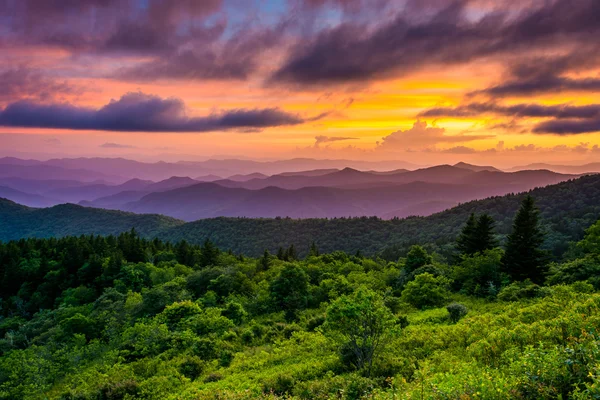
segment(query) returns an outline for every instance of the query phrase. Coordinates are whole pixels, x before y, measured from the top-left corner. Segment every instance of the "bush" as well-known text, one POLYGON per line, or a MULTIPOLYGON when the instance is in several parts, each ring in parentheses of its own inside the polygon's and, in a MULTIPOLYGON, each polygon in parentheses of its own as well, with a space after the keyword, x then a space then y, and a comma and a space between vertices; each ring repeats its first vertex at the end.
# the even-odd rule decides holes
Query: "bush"
POLYGON ((222 379, 223 378, 221 374, 217 373, 211 373, 204 379, 204 383, 207 383, 216 382, 222 379))
POLYGON ((442 276, 436 277, 429 273, 425 273, 420 275, 416 276, 414 280, 408 283, 403 291, 401 296, 404 301, 418 308, 422 309, 430 307, 438 307, 444 304, 449 295, 447 288, 449 283, 448 279, 442 276))
POLYGON ((468 313, 468 311, 467 307, 459 303, 452 303, 446 307, 447 311, 448 311, 451 322, 456 323, 463 317, 468 313))
POLYGON ((188 357, 181 362, 179 366, 179 370, 181 374, 190 379, 193 380, 197 379, 202 373, 204 368, 204 363, 199 357, 195 356, 190 356, 192 357, 188 357))
POLYGON ((294 387, 295 379, 291 375, 285 374, 280 374, 274 378, 266 380, 263 384, 263 388, 262 389, 264 393, 271 393, 275 394, 279 396, 285 395, 291 393, 294 387))
POLYGON ((510 302, 518 301, 524 299, 530 299, 540 297, 544 297, 548 294, 548 290, 545 288, 543 288, 527 279, 527 280, 520 282, 514 282, 509 285, 505 287, 499 292, 498 297, 499 300, 510 302))

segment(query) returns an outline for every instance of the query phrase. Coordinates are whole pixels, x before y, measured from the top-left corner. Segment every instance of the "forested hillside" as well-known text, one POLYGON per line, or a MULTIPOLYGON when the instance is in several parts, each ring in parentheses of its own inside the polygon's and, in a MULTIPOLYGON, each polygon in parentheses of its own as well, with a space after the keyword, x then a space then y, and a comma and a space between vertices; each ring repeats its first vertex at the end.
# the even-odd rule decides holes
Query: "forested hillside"
MULTIPOLYGON (((452 250, 450 244, 459 231, 461 225, 472 212, 485 212, 493 216, 497 223, 497 230, 500 241, 507 234, 515 211, 524 194, 497 197, 466 203, 452 209, 427 217, 414 217, 403 219, 383 220, 376 218, 299 219, 278 218, 270 219, 224 218, 205 219, 186 224, 171 218, 152 215, 143 215, 85 208, 73 205, 34 210, 6 201, 0 201, 0 241, 28 237, 43 237, 88 234, 115 234, 134 228, 145 238, 157 237, 172 241, 186 240, 191 243, 202 244, 208 237, 221 248, 252 256, 259 256, 266 249, 275 253, 279 248, 294 244, 301 256, 307 255, 311 242, 315 241, 322 250, 328 252, 340 250, 354 255, 358 250, 365 255, 379 254, 389 260, 404 254, 410 245, 420 243, 447 256, 452 250)), ((592 175, 562 183, 532 190, 531 194, 537 201, 544 218, 544 227, 547 232, 544 246, 558 257, 567 250, 569 242, 581 239, 585 228, 600 217, 600 176, 592 175)))
POLYGON ((143 237, 152 237, 169 228, 183 224, 183 222, 172 218, 158 215, 140 215, 124 212, 87 208, 70 204, 66 204, 43 209, 37 209, 26 207, 4 199, 0 199, 0 241, 6 241, 16 239, 32 237, 42 238, 67 236, 71 235, 94 234, 103 235, 118 234, 129 230, 134 227, 143 237))
POLYGON ((116 236, 90 236, 21 240, 0 245, 0 399, 116 400, 121 399, 363 399, 592 399, 600 396, 600 342, 597 329, 600 324, 600 221, 591 227, 564 263, 551 263, 540 246, 544 235, 540 225, 544 220, 529 196, 510 213, 518 211, 505 246, 500 246, 494 234, 494 220, 485 213, 463 219, 459 236, 450 238, 458 253, 452 260, 413 245, 406 256, 391 262, 338 252, 323 254, 315 243, 307 257, 299 257, 294 246, 255 259, 218 250, 210 241, 197 245, 143 239, 133 231, 116 236))
MULTIPOLYGON (((451 251, 450 244, 471 212, 490 214, 497 222, 497 232, 501 238, 508 233, 514 213, 525 194, 515 194, 466 203, 452 209, 427 217, 413 217, 404 219, 384 220, 376 218, 298 219, 275 218, 271 219, 221 218, 200 220, 170 229, 160 234, 161 238, 175 241, 185 239, 199 244, 208 237, 220 247, 255 256, 265 249, 272 251, 294 244, 302 255, 306 255, 313 240, 326 252, 340 250, 353 254, 359 251, 366 255, 379 254, 390 260, 404 254, 411 244, 424 244, 445 254, 451 251)), ((581 239, 585 228, 600 218, 600 176, 594 175, 529 191, 536 200, 544 218, 544 227, 547 231, 545 246, 558 256, 566 251, 569 241, 581 239)))

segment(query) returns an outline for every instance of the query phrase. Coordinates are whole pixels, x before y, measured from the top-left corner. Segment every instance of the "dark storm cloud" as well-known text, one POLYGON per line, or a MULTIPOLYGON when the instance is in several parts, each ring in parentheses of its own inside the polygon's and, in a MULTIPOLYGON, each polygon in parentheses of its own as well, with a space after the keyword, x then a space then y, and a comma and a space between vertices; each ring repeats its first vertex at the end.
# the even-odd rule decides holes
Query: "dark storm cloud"
POLYGON ((488 56, 550 48, 586 41, 600 33, 600 2, 593 0, 539 2, 537 8, 529 8, 516 17, 507 12, 490 13, 479 19, 473 19, 468 12, 469 0, 447 2, 447 7, 434 12, 428 19, 416 18, 409 13, 402 12, 392 21, 376 27, 349 23, 345 23, 320 33, 317 37, 304 41, 293 49, 285 62, 274 74, 271 80, 275 82, 290 82, 306 84, 358 81, 392 75, 397 76, 424 66, 457 64, 488 56))
POLYGON ((300 124, 317 118, 304 119, 297 115, 284 112, 278 108, 252 109, 235 109, 212 114, 204 117, 186 117, 185 106, 181 100, 173 98, 165 99, 141 93, 129 93, 99 109, 82 108, 64 104, 56 105, 45 105, 24 101, 13 103, 0 112, 0 126, 51 128, 81 130, 94 130, 136 132, 204 132, 237 129, 257 129, 269 127, 300 124))

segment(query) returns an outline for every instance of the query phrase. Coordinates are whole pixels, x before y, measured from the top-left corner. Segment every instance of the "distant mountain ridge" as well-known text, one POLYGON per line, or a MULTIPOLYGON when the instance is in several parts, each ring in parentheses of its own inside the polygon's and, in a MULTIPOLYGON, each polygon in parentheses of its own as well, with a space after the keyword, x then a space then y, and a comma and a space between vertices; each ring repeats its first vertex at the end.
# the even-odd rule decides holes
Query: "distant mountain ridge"
MULTIPOLYGON (((305 254, 313 240, 324 253, 339 250, 354 254, 358 249, 364 254, 380 254, 388 259, 396 258, 412 243, 435 243, 438 252, 450 251, 454 240, 470 213, 488 213, 497 221, 496 229, 501 239, 510 230, 512 219, 525 194, 512 194, 465 203, 451 209, 426 217, 385 220, 374 218, 297 219, 279 218, 211 218, 188 223, 176 219, 155 215, 143 215, 66 205, 43 209, 31 209, 6 200, 0 200, 0 240, 4 241, 26 237, 44 237, 87 234, 93 233, 106 235, 128 230, 134 227, 146 237, 158 237, 173 241, 184 239, 194 243, 200 243, 209 238, 222 248, 257 256, 265 249, 275 252, 278 247, 295 244, 301 255, 305 254)), ((600 175, 591 175, 530 191, 540 208, 547 240, 545 246, 555 254, 561 254, 567 249, 569 241, 578 240, 583 236, 584 230, 600 218, 600 175)))

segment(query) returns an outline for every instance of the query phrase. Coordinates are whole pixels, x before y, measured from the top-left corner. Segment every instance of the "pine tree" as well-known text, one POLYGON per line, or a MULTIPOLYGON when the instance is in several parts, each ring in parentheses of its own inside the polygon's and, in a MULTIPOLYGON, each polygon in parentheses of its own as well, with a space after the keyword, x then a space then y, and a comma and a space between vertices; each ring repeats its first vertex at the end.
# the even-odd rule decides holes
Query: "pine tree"
POLYGON ((457 240, 456 247, 461 255, 471 255, 475 253, 475 236, 478 223, 474 213, 471 213, 457 240))
POLYGON ((309 252, 309 256, 313 256, 318 257, 320 254, 315 242, 313 241, 311 244, 311 246, 309 252))
POLYGON ((208 266, 212 266, 217 265, 219 256, 221 251, 215 246, 213 242, 208 239, 206 239, 201 249, 200 265, 203 267, 208 266))
POLYGON ((497 242, 494 236, 494 232, 495 222, 492 217, 487 214, 483 214, 477 219, 477 224, 475 228, 473 240, 474 244, 474 253, 481 253, 487 250, 493 249, 497 246, 497 242))
POLYGON ((535 283, 542 283, 544 278, 544 264, 545 254, 540 248, 544 240, 544 236, 539 224, 539 210, 535 205, 534 200, 529 194, 523 201, 521 206, 514 220, 512 233, 508 236, 505 254, 502 260, 502 266, 504 271, 514 280, 522 280, 529 279, 535 283))
POLYGON ((285 253, 282 247, 279 247, 276 257, 280 260, 284 260, 285 258, 285 253))
POLYGON ((260 271, 264 271, 268 269, 269 269, 271 258, 269 251, 265 249, 263 256, 259 259, 259 264, 258 262, 259 269, 260 271))
POLYGON ((288 248, 287 253, 287 261, 293 261, 298 259, 298 255, 294 245, 293 244, 288 248))

